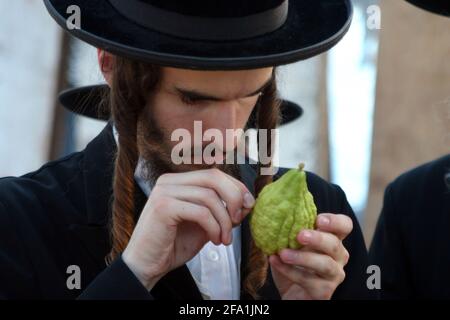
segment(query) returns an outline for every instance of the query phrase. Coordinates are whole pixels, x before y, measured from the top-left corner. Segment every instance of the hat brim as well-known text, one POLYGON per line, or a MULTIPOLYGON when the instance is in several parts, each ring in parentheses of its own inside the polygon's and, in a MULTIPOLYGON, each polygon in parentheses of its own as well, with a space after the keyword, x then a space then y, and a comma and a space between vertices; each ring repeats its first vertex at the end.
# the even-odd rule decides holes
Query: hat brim
POLYGON ((448 0, 431 0, 433 1, 427 0, 408 0, 406 1, 414 5, 430 12, 450 17, 450 1, 448 0))
POLYGON ((259 37, 236 41, 204 41, 183 39, 150 30, 131 21, 120 14, 107 0, 44 0, 46 7, 53 18, 65 29, 76 37, 94 46, 118 55, 161 65, 190 69, 215 70, 227 70, 250 69, 282 65, 309 58, 326 51, 340 41, 350 27, 352 15, 352 7, 349 0, 327 0, 323 1, 301 0, 294 0, 289 2, 289 13, 285 24, 277 30, 259 37), (68 30, 66 21, 69 16, 66 12, 69 5, 77 5, 81 12, 81 29, 68 30))
MULTIPOLYGON (((108 121, 111 117, 109 110, 101 107, 102 101, 103 98, 109 89, 108 85, 94 85, 92 86, 87 86, 74 88, 66 90, 60 93, 59 98, 60 103, 68 110, 76 114, 98 120, 104 121, 108 121)), ((284 125, 300 118, 303 114, 303 109, 298 105, 290 101, 284 100, 283 99, 280 107, 281 117, 280 125, 284 125)), ((256 128, 254 114, 252 114, 248 123, 248 128, 256 128)))

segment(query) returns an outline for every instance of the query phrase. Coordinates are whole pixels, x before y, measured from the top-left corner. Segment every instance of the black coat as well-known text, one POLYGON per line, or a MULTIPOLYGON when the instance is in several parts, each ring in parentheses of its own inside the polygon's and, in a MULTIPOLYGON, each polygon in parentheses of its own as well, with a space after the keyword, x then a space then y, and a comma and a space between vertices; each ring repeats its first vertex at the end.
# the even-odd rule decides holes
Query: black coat
MULTIPOLYGON (((91 299, 202 299, 194 281, 185 265, 169 273, 159 281, 150 293, 144 288, 120 258, 107 268, 104 259, 110 249, 108 226, 108 218, 110 214, 110 199, 112 192, 113 157, 117 149, 112 132, 112 127, 109 122, 104 130, 82 151, 49 163, 36 171, 20 177, 9 177, 0 179, 0 298, 91 299), (81 289, 68 290, 66 283, 68 277, 67 268, 71 265, 78 265, 81 271, 81 289)), ((371 297, 366 285, 367 254, 360 229, 342 190, 335 186, 308 172, 308 182, 320 212, 346 213, 353 219, 355 226, 354 230, 344 243, 352 256, 346 268, 347 277, 337 290, 334 297, 342 299, 371 297)), ((247 218, 242 225, 242 273, 248 260, 249 228, 247 218)), ((249 165, 241 165, 242 180, 252 192, 256 171, 249 165)), ((280 299, 269 273, 267 285, 260 290, 264 299, 280 299)), ((137 186, 139 202, 136 214, 141 212, 147 198, 137 186)), ((250 298, 244 294, 240 298, 250 298)))
POLYGON ((445 175, 450 171, 450 155, 444 157, 419 167, 402 175, 389 185, 385 193, 384 203, 370 251, 371 263, 381 266, 381 298, 389 299, 396 298, 450 298, 450 193, 444 179, 445 175))

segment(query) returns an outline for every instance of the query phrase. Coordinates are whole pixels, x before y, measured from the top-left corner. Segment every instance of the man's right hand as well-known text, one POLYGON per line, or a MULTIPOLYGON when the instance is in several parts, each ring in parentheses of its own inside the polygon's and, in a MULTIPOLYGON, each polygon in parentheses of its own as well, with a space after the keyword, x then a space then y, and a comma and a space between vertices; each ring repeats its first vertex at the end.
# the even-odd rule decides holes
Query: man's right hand
POLYGON ((161 175, 154 186, 132 235, 129 243, 122 255, 124 261, 145 287, 149 290, 167 273, 192 259, 209 240, 217 245, 222 244, 229 245, 232 241, 232 227, 240 224, 245 217, 251 210, 255 202, 254 198, 243 183, 217 169, 210 169, 180 173, 173 173, 161 175))

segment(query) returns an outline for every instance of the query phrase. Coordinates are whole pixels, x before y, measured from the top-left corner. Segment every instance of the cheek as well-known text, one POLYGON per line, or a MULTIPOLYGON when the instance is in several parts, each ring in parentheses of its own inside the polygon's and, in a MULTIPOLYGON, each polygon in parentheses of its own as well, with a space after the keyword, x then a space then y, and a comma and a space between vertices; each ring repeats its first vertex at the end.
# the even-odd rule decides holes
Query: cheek
POLYGON ((192 133, 194 126, 194 121, 203 119, 198 114, 188 107, 187 107, 180 101, 169 96, 160 97, 156 96, 152 106, 153 110, 154 120, 159 128, 164 134, 164 141, 160 141, 168 148, 171 149, 182 142, 182 145, 191 146, 190 138, 189 140, 187 136, 186 139, 180 139, 178 135, 174 141, 171 140, 173 132, 179 129, 185 129, 192 133))
POLYGON ((184 105, 179 100, 174 98, 170 96, 156 95, 152 103, 152 108, 154 119, 159 127, 167 133, 179 128, 188 128, 185 124, 190 119, 190 115, 186 113, 186 109, 184 105))
POLYGON ((255 105, 252 107, 243 108, 241 112, 239 113, 238 114, 238 119, 240 127, 244 127, 249 119, 253 111, 256 107, 256 105, 255 105))

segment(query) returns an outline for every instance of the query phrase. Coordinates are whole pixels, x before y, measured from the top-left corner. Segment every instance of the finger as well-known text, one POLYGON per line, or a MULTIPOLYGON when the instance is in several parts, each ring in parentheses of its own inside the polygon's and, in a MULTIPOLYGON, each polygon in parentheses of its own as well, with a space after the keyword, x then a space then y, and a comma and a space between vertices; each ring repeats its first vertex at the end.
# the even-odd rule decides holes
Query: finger
POLYGON ((330 256, 313 252, 297 250, 287 249, 283 249, 280 253, 280 257, 282 261, 286 264, 294 266, 298 266, 309 270, 314 272, 321 277, 329 280, 333 280, 339 278, 342 274, 342 267, 334 260, 330 256))
POLYGON ((341 214, 331 214, 325 213, 318 215, 316 221, 316 225, 317 229, 335 234, 338 238, 342 240, 346 238, 350 234, 353 229, 353 222, 351 218, 345 215, 341 214))
POLYGON ((233 182, 241 189, 242 193, 246 194, 248 193, 250 197, 249 196, 248 201, 249 202, 245 203, 244 207, 250 209, 253 207, 255 200, 252 194, 248 189, 245 184, 240 181, 234 177, 230 175, 226 174, 225 176, 233 182))
POLYGON ((216 220, 219 224, 221 229, 221 239, 223 243, 227 245, 231 244, 232 238, 232 221, 230 216, 216 192, 213 189, 195 186, 182 186, 163 185, 156 187, 158 189, 153 192, 161 192, 166 196, 175 198, 180 200, 194 203, 202 206, 206 206, 211 212, 216 220))
POLYGON ((298 242, 305 246, 305 250, 314 251, 325 254, 329 256, 338 262, 343 263, 346 255, 346 251, 343 245, 341 240, 339 239, 333 234, 316 230, 303 230, 298 234, 297 238, 298 242))
POLYGON ((242 220, 242 208, 244 205, 244 195, 240 188, 228 178, 226 174, 218 169, 208 169, 206 170, 201 170, 179 173, 172 173, 161 175, 157 182, 159 184, 191 185, 194 185, 202 187, 211 188, 215 190, 221 199, 225 201, 227 209, 230 215, 240 221, 242 220))
POLYGON ((250 191, 248 189, 242 182, 230 175, 226 175, 226 177, 233 181, 240 188, 244 195, 243 202, 242 215, 242 219, 244 219, 246 215, 248 215, 251 211, 255 203, 256 202, 254 197, 250 191))
POLYGON ((337 286, 335 282, 329 281, 322 278, 316 275, 291 265, 285 264, 280 258, 274 255, 269 258, 270 265, 289 280, 304 289, 312 299, 316 299, 325 300, 331 298, 337 286))
POLYGON ((192 203, 172 198, 165 202, 166 207, 164 211, 171 212, 170 218, 172 219, 171 224, 176 226, 185 221, 189 221, 198 224, 207 234, 210 240, 216 245, 221 244, 221 232, 220 227, 218 223, 210 211, 207 207, 202 206, 192 203))

